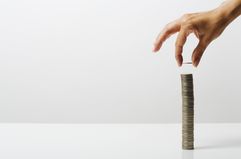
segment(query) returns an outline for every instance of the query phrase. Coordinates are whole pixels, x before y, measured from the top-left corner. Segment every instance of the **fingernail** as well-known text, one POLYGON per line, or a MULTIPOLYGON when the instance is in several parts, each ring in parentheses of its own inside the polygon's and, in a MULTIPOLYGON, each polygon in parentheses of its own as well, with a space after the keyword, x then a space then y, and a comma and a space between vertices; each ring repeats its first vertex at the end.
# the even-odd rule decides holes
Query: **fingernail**
POLYGON ((180 66, 181 68, 181 63, 180 62, 177 63, 179 68, 180 66))

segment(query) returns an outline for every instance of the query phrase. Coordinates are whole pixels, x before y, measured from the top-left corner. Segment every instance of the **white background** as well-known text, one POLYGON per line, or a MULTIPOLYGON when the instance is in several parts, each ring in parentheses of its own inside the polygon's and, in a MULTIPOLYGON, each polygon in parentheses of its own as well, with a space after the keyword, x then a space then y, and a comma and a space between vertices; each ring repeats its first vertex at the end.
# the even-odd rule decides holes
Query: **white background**
POLYGON ((16 123, 18 124, 0 123, 0 157, 3 159, 14 159, 18 158, 23 159, 51 159, 55 158, 60 159, 64 159, 68 158, 75 159, 135 159, 145 159, 149 158, 154 159, 225 159, 241 159, 241 124, 209 124, 195 124, 195 150, 182 150, 181 124, 107 124, 48 124, 16 123))
MULTIPOLYGON (((174 50, 175 36, 169 39, 158 54, 153 54, 151 50, 153 41, 158 33, 166 23, 179 17, 185 13, 202 11, 214 8, 221 4, 222 0, 184 0, 180 1, 172 0, 165 1, 159 0, 43 0, 0 0, 0 122, 28 122, 73 123, 158 123, 181 122, 180 70, 177 66, 174 59, 174 50)), ((239 18, 228 27, 220 38, 211 44, 204 55, 199 67, 194 71, 196 122, 241 122, 241 47, 240 43, 241 37, 241 19, 239 18)), ((184 54, 190 55, 197 42, 191 35, 184 50, 184 54)))

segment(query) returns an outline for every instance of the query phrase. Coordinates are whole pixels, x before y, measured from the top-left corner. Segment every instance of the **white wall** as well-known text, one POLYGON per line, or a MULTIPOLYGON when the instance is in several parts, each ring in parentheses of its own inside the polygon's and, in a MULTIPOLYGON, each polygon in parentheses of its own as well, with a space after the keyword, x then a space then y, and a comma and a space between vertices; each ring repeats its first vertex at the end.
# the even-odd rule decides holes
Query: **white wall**
MULTIPOLYGON (((153 42, 160 29, 168 22, 187 12, 203 11, 218 6, 223 0, 184 0, 180 1, 172 0, 165 1, 160 0, 46 0, 0 0, 0 122, 78 122, 82 123, 117 122, 131 123, 136 122, 152 123, 165 122, 180 122, 181 117, 180 70, 176 65, 174 58, 174 50, 175 36, 168 40, 158 55, 151 52, 153 42)), ((196 122, 241 122, 241 42, 241 19, 239 18, 227 28, 223 35, 208 48, 198 69, 195 69, 194 80, 195 84, 196 122)), ((183 51, 190 54, 197 42, 192 35, 183 51)))

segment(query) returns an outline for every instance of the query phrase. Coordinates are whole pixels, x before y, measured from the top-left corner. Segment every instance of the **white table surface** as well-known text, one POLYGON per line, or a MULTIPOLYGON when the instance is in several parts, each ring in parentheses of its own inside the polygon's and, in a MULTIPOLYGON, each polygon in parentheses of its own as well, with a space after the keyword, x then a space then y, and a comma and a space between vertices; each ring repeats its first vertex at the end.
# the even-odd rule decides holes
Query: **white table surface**
POLYGON ((74 159, 146 159, 241 159, 241 124, 195 124, 195 150, 181 150, 181 124, 0 124, 0 159, 74 159))

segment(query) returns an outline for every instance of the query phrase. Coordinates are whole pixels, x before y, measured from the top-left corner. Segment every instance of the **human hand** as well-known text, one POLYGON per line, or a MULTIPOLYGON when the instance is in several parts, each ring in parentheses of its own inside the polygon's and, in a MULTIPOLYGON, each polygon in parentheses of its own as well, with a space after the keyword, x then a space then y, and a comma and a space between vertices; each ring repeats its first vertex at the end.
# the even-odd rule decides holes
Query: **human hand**
POLYGON ((210 43, 219 36, 230 22, 234 19, 236 15, 232 12, 235 8, 235 5, 227 4, 226 3, 215 9, 210 11, 198 13, 186 14, 180 18, 166 25, 156 39, 154 46, 153 51, 156 52, 160 49, 165 40, 177 32, 179 32, 176 40, 175 47, 175 56, 178 66, 181 66, 183 62, 182 51, 183 53, 183 47, 186 41, 189 34, 193 32, 199 41, 198 44, 194 50, 192 54, 192 62, 195 67, 197 67, 205 50, 210 43))

